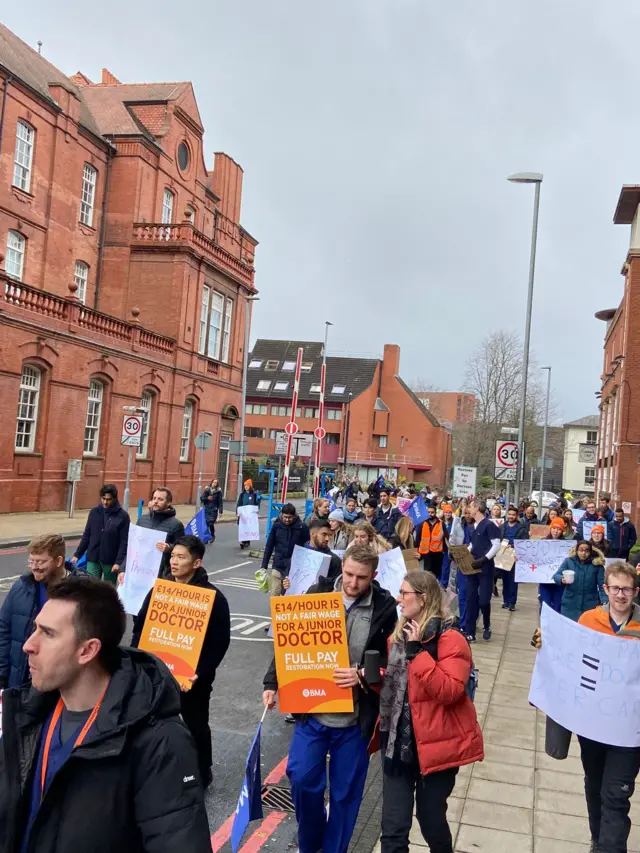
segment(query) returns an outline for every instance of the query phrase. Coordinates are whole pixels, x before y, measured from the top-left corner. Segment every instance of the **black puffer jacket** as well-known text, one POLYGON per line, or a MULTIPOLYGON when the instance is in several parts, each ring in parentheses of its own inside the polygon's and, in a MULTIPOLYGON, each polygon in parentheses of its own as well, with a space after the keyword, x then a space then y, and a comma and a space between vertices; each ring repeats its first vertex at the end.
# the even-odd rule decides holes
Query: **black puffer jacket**
POLYGON ((302 547, 309 541, 310 535, 308 528, 297 515, 291 524, 285 525, 279 517, 274 522, 266 542, 262 564, 262 568, 267 568, 273 554, 273 568, 279 571, 284 576, 289 574, 291 559, 295 545, 302 547))
POLYGON ((120 564, 124 561, 126 556, 130 518, 128 514, 117 501, 111 507, 105 508, 100 504, 90 510, 82 538, 75 552, 75 557, 80 558, 86 553, 88 561, 99 562, 107 565, 120 564))
POLYGON ((200 498, 200 502, 202 503, 205 510, 205 517, 207 524, 215 523, 219 514, 223 514, 223 501, 222 490, 219 488, 212 488, 208 485, 204 490, 200 498))
MULTIPOLYGON (((174 853, 180 851, 211 853, 211 842, 193 739, 181 720, 179 687, 167 668, 153 656, 137 650, 121 649, 121 661, 107 689, 94 729, 53 778, 32 827, 26 853, 81 853, 174 853)), ((32 777, 38 757, 40 736, 47 717, 58 699, 58 693, 39 693, 31 688, 9 689, 3 695, 3 734, 0 745, 0 853, 19 853, 28 813, 32 777)))
MULTIPOLYGON (((174 507, 170 507, 164 511, 149 511, 148 515, 143 515, 137 522, 137 526, 167 533, 166 540, 166 544, 173 545, 180 538, 185 535, 185 531, 183 523, 176 516, 176 511, 174 507)), ((169 577, 169 572, 170 550, 163 554, 160 566, 159 577, 169 577)))

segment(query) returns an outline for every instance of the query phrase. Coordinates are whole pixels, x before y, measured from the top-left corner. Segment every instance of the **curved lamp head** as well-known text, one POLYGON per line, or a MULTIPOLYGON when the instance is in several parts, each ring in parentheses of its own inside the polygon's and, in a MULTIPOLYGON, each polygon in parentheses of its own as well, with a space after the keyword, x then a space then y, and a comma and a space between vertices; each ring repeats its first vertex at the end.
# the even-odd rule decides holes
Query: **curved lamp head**
POLYGON ((543 175, 540 173, 528 172, 514 173, 508 177, 508 181, 516 183, 541 183, 543 180, 543 175))

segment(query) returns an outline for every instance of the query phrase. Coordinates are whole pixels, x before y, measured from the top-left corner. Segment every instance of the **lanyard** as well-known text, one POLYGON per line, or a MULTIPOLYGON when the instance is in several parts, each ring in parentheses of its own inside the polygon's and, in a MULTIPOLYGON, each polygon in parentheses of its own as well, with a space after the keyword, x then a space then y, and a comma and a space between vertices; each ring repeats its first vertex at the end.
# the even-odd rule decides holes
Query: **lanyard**
MULTIPOLYGON (((44 797, 47 768, 52 737, 61 716, 64 705, 62 698, 59 698, 50 722, 45 741, 43 753, 41 777, 41 796, 44 797)), ((88 732, 95 721, 97 716, 106 691, 106 687, 105 690, 92 710, 87 720, 83 726, 76 739, 73 748, 74 749, 81 745, 85 739, 88 732)))

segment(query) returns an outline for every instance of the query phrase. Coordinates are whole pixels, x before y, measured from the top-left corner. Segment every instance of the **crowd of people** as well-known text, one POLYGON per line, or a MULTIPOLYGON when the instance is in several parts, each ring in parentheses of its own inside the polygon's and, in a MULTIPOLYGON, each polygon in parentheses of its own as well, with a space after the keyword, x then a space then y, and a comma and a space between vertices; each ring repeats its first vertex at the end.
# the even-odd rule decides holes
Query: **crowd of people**
MULTIPOLYGON (((539 587, 540 602, 595 630, 631 638, 639 636, 640 610, 634 602, 637 570, 629 564, 637 537, 633 524, 605 498, 586 501, 579 522, 563 498, 540 518, 535 505, 507 506, 499 499, 459 499, 410 484, 398 489, 378 480, 363 491, 356 481, 342 493, 316 499, 308 516, 301 519, 293 503, 285 503, 266 540, 262 567, 269 572, 271 596, 286 593, 295 545, 327 555, 328 569, 307 592, 338 592, 344 601, 350 666, 334 670, 335 683, 353 696, 353 712, 295 715, 287 767, 298 826, 299 853, 347 853, 361 803, 371 754, 379 750, 383 768, 380 853, 407 853, 414 812, 431 853, 454 853, 446 808, 460 767, 483 759, 483 741, 473 702, 477 678, 472 652, 479 624, 483 641, 491 641, 491 608, 501 582, 502 608, 516 611, 518 591, 514 570, 495 569, 498 550, 541 531, 533 525, 548 525, 547 538, 576 540, 552 582, 539 587), (380 554, 401 548, 408 569, 396 597, 375 580, 380 554), (398 499, 422 498, 426 514, 416 527, 398 499), (473 572, 459 570, 450 548, 467 545, 473 572), (373 651, 378 662, 373 673, 364 658, 373 651), (328 758, 329 809, 325 808, 328 758), (585 521, 593 522, 585 539, 585 521)), ((104 485, 73 558, 65 560, 65 539, 55 534, 36 537, 28 546, 28 572, 15 582, 0 609, 0 686, 3 690, 3 734, 0 745, 0 850, 7 853, 54 853, 74 849, 138 851, 211 850, 203 792, 213 779, 209 703, 215 676, 230 644, 230 614, 226 597, 209 580, 203 565, 205 545, 178 521, 169 488, 157 487, 138 525, 165 533, 159 577, 216 592, 200 659, 189 689, 180 688, 164 663, 138 648, 150 600, 150 592, 134 620, 130 647, 122 647, 127 622, 115 585, 124 579, 129 518, 119 504, 116 486, 104 485)), ((624 750, 580 738, 593 851, 623 853, 629 831, 629 801, 640 766, 640 748, 624 750)), ((212 538, 223 507, 219 484, 212 480, 201 497, 212 538)), ((278 679, 274 660, 264 676, 262 703, 269 709, 277 705, 278 679)), ((252 482, 246 481, 237 506, 255 502, 252 482)), ((538 629, 532 642, 539 648, 543 640, 538 629)))

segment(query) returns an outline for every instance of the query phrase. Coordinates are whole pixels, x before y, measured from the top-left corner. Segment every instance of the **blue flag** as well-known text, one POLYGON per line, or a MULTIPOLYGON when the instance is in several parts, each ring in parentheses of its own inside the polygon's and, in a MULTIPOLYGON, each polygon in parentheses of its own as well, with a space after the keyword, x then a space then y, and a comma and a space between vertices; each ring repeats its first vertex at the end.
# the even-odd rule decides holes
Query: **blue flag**
POLYGON ((244 834, 250 821, 263 818, 261 773, 260 764, 260 739, 262 723, 259 723, 255 736, 247 757, 245 776, 238 801, 231 833, 231 844, 233 853, 237 853, 244 834))
POLYGON ((384 487, 385 485, 385 481, 384 476, 380 475, 375 484, 376 488, 380 489, 384 487))
POLYGON ((185 534, 194 535, 201 539, 204 545, 213 540, 206 522, 204 508, 202 508, 186 526, 185 529, 185 534))
POLYGON ((333 498, 329 498, 329 511, 332 512, 337 509, 337 505, 334 499, 333 498))
POLYGON ((422 496, 417 496, 405 510, 405 514, 413 521, 414 527, 417 527, 428 519, 428 512, 422 496))

